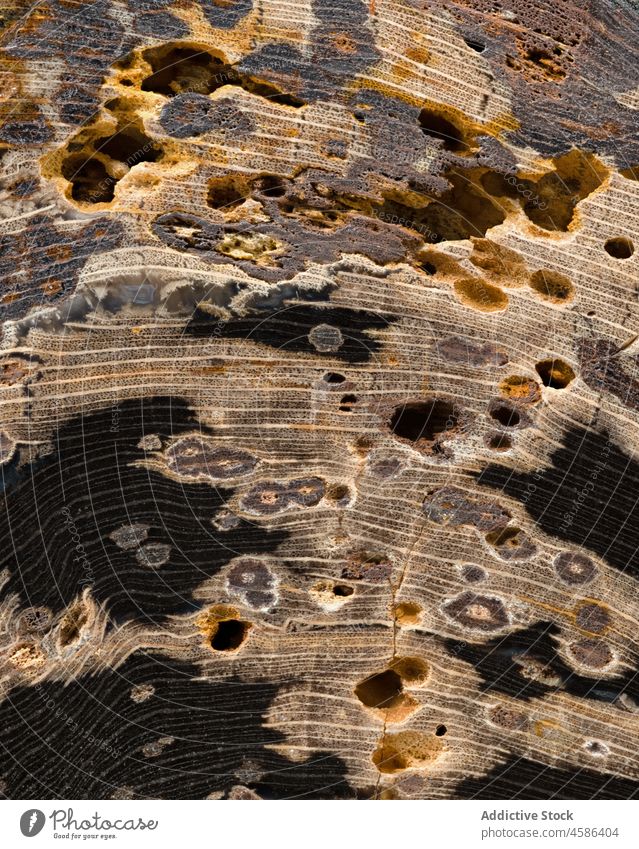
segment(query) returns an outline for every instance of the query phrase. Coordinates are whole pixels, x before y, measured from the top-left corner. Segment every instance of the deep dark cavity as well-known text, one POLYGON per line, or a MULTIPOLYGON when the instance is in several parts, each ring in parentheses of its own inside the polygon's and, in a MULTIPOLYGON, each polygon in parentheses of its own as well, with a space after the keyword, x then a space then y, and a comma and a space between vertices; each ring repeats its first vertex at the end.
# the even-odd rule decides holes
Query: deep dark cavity
POLYGON ((74 200, 87 203, 107 203, 113 200, 115 187, 117 183, 116 179, 108 174, 105 165, 98 159, 85 159, 81 157, 69 157, 63 164, 62 173, 72 184, 71 194, 74 200))
POLYGON ((354 406, 356 405, 358 400, 356 396, 351 394, 343 396, 340 400, 339 409, 341 412, 345 412, 349 413, 353 411, 354 406))
POLYGON ((305 105, 305 101, 291 93, 285 92, 275 84, 259 77, 243 73, 223 59, 213 55, 207 49, 198 49, 177 44, 170 44, 146 50, 143 55, 154 71, 142 83, 142 90, 152 91, 171 97, 184 93, 208 95, 225 86, 236 86, 266 99, 272 102, 297 108, 305 105))
MULTIPOLYGON (((400 201, 393 197, 386 198, 382 204, 375 207, 375 215, 382 220, 393 222, 419 235, 424 242, 434 244, 446 240, 464 240, 473 237, 483 237, 489 229, 503 222, 506 214, 504 210, 477 181, 475 172, 453 169, 444 174, 451 187, 442 191, 420 190, 421 194, 432 199, 426 206, 414 207, 400 201)), ((449 138, 447 144, 454 144, 449 138)), ((465 144, 458 142, 464 148, 465 144)))
POLYGON ((240 620, 231 619, 219 622, 216 630, 211 639, 211 645, 214 650, 219 651, 232 651, 239 648, 246 639, 248 635, 250 624, 240 620))
POLYGON ((324 382, 331 384, 339 384, 344 383, 346 379, 344 375, 338 373, 332 372, 327 372, 323 377, 324 382))
POLYGON ((271 552, 285 538, 283 532, 266 533, 254 523, 242 522, 226 533, 222 544, 211 522, 233 490, 196 483, 175 482, 162 474, 132 465, 146 456, 138 444, 145 434, 157 434, 164 441, 195 430, 206 436, 211 434, 193 416, 184 400, 170 397, 127 401, 117 407, 73 419, 53 436, 54 453, 23 469, 15 483, 7 488, 5 508, 0 515, 0 538, 4 541, 0 565, 12 574, 4 593, 18 593, 25 606, 44 606, 56 611, 69 605, 85 587, 90 587, 95 600, 106 604, 111 616, 118 620, 152 618, 199 609, 191 594, 206 577, 217 573, 234 556, 271 552), (109 537, 114 530, 134 524, 149 525, 148 542, 171 546, 170 568, 151 570, 136 558, 136 549, 124 550, 109 537), (75 547, 84 546, 80 555, 75 547))
POLYGON ((253 181, 253 187, 255 192, 264 196, 276 198, 283 197, 287 191, 287 181, 275 174, 266 174, 253 181))
POLYGON ((438 437, 455 428, 458 423, 458 414, 453 404, 443 400, 436 399, 422 402, 411 402, 398 406, 394 411, 390 420, 390 428, 395 435, 413 442, 424 440, 432 442, 438 437))
POLYGON ((152 67, 153 73, 144 79, 141 86, 143 91, 152 91, 169 97, 184 91, 206 94, 214 90, 214 82, 224 85, 224 72, 229 73, 228 68, 222 60, 211 55, 208 51, 185 47, 168 47, 151 48, 143 53, 143 57, 152 67))
POLYGON ((136 798, 203 799, 213 791, 227 791, 237 783, 250 787, 265 798, 310 797, 325 798, 353 796, 346 782, 344 762, 326 752, 314 752, 301 762, 291 762, 268 747, 284 741, 283 735, 263 725, 263 718, 279 688, 267 682, 214 681, 203 679, 197 665, 139 652, 132 655, 121 667, 64 684, 45 682, 35 691, 29 686, 16 688, 0 705, 0 748, 7 757, 3 777, 9 799, 60 798, 109 799, 121 788, 130 788, 136 798), (138 702, 131 698, 133 688, 151 686, 153 695, 138 702), (57 716, 50 703, 64 707, 64 719, 57 716), (153 745, 163 738, 166 744, 153 751, 153 745))
POLYGON ((556 358, 551 358, 538 362, 535 366, 535 368, 545 386, 557 389, 565 389, 572 381, 575 377, 575 373, 571 366, 563 360, 556 358))
POLYGON ((500 432, 495 432, 487 435, 485 439, 485 444, 492 450, 502 452, 512 449, 512 439, 510 435, 500 432))
POLYGON ((595 553, 616 568, 639 578, 639 464, 604 434, 577 428, 565 432, 562 447, 551 454, 549 465, 525 474, 501 465, 491 464, 478 476, 480 484, 499 490, 521 501, 544 532, 561 540, 572 542, 595 553))
POLYGON ((355 693, 360 702, 366 706, 381 709, 393 707, 397 702, 403 691, 402 679, 395 671, 389 669, 366 678, 356 686, 355 693))
POLYGON ((634 254, 634 247, 633 243, 629 238, 623 237, 616 237, 607 240, 604 246, 607 253, 614 258, 619 259, 628 259, 634 254))
POLYGON ((497 403, 491 407, 489 411, 491 418, 498 422, 501 426, 508 428, 513 428, 520 424, 521 418, 519 411, 513 406, 505 403, 497 403))
POLYGON ((466 45, 476 52, 483 53, 486 49, 486 45, 479 40, 471 37, 464 37, 464 41, 466 45))
POLYGON ((421 128, 425 135, 442 141, 445 149, 455 152, 465 150, 467 146, 464 141, 462 131, 449 120, 437 112, 425 108, 420 112, 419 119, 419 123, 421 128))
MULTIPOLYGON (((127 171, 142 162, 155 162, 161 157, 162 151, 142 130, 128 119, 120 117, 116 131, 110 136, 91 138, 83 143, 81 152, 69 152, 62 163, 61 173, 71 184, 71 195, 74 200, 85 203, 107 203, 114 199, 115 188, 120 178, 113 175, 117 167, 125 166, 127 171)), ((69 149, 73 150, 74 144, 69 143, 69 149)))
POLYGON ((341 584, 336 584, 333 588, 333 594, 338 597, 347 597, 351 596, 355 592, 353 588, 347 585, 341 584))
POLYGON ((241 180, 232 175, 215 178, 209 181, 207 197, 207 204, 212 208, 227 211, 235 208, 243 203, 247 198, 248 194, 245 186, 241 180))

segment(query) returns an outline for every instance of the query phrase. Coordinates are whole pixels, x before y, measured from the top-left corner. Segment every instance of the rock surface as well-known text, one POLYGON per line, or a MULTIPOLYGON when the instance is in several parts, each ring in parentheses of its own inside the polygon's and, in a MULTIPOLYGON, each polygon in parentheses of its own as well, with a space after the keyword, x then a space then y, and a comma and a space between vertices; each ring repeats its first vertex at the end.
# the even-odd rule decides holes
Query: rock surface
POLYGON ((0 518, 0 606, 2 787, 9 798, 631 798, 639 791, 638 578, 639 309, 635 244, 639 238, 639 13, 614 0, 498 3, 491 0, 286 0, 45 0, 32 6, 2 0, 0 62, 0 309, 2 313, 0 458, 5 496, 0 518))

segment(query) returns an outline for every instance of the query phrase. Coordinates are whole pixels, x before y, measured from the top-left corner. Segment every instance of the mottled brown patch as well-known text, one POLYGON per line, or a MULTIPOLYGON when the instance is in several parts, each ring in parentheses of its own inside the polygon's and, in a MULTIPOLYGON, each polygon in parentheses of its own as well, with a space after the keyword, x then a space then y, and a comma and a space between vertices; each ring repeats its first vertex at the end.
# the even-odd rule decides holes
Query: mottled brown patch
POLYGON ((439 524, 455 527, 467 525, 473 527, 479 531, 491 531, 504 528, 511 519, 510 513, 496 500, 472 494, 458 487, 448 486, 432 492, 425 498, 422 508, 429 519, 439 524))
POLYGON ((570 652, 577 662, 585 666, 596 669, 600 669, 609 665, 612 661, 614 657, 612 651, 608 645, 600 640, 596 639, 584 638, 570 644, 568 648, 570 652))
POLYGON ((530 719, 528 715, 522 711, 504 704, 500 704, 492 708, 488 711, 488 717, 491 723, 507 731, 517 731, 526 732, 530 730, 530 719))
POLYGON ((578 604, 575 610, 575 624, 582 630, 590 633, 603 634, 609 629, 612 620, 609 612, 605 605, 597 601, 588 599, 583 601, 578 604))
POLYGON ((166 451, 167 467, 183 477, 198 479, 225 480, 245 476, 251 473, 258 463, 257 458, 248 452, 234 447, 216 445, 212 440, 196 435, 184 437, 173 443, 166 451))
POLYGON ((511 375, 503 380, 499 386, 499 390, 502 395, 517 404, 530 405, 538 403, 541 398, 541 388, 535 379, 520 375, 511 375))
POLYGON ((379 744, 373 755, 373 762, 381 773, 388 774, 399 772, 411 768, 426 768, 440 757, 444 748, 443 740, 434 735, 422 732, 406 730, 395 734, 385 734, 379 744))
POLYGON ((484 632, 490 632, 499 630, 507 626, 510 620, 504 603, 500 598, 477 594, 467 591, 445 603, 442 608, 446 615, 465 627, 484 632))
POLYGON ((569 585, 581 585, 589 583, 597 576, 598 570, 593 560, 589 556, 574 552, 562 552, 555 557, 554 567, 558 575, 562 581, 569 585))
POLYGON ((508 361, 508 355, 491 342, 481 342, 463 337, 455 336, 445 338, 436 342, 436 348, 439 356, 449 362, 462 364, 475 368, 479 368, 487 366, 504 366, 508 361))

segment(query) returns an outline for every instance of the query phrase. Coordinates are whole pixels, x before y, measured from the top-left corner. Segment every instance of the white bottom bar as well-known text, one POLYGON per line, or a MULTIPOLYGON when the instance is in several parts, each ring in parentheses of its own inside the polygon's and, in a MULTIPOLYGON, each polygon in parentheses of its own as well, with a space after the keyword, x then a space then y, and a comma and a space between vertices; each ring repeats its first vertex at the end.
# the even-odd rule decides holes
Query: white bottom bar
POLYGON ((318 847, 364 849, 392 849, 402 846, 429 849, 500 847, 507 849, 530 847, 586 846, 598 849, 639 847, 638 803, 609 801, 549 802, 417 801, 391 804, 383 802, 301 801, 263 802, 251 805, 230 801, 28 801, 5 801, 0 804, 0 830, 3 845, 12 849, 19 846, 41 847, 78 845, 113 846, 122 849, 133 847, 186 848, 187 844, 216 849, 243 849, 254 846, 299 849, 318 847))

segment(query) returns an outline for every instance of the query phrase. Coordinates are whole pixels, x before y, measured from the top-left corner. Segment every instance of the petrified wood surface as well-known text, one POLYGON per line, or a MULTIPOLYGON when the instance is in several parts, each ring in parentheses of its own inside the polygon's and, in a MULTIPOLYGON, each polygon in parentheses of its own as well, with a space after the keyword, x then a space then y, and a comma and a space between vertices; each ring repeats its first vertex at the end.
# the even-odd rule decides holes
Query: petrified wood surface
POLYGON ((2 317, 0 461, 3 469, 0 732, 2 793, 12 798, 284 798, 630 798, 639 789, 637 648, 639 513, 639 304, 637 300, 639 16, 623 2, 348 0, 45 0, 36 4, 3 0, 0 117, 2 317))

